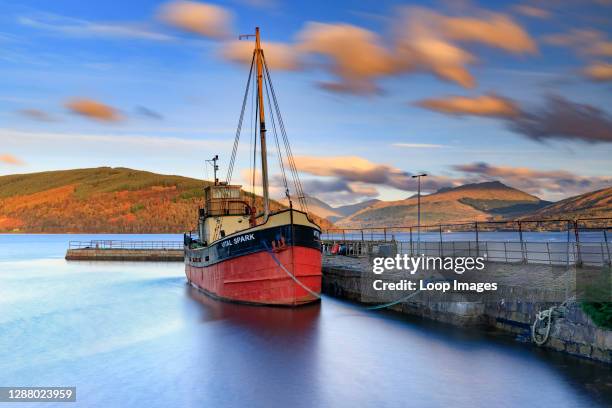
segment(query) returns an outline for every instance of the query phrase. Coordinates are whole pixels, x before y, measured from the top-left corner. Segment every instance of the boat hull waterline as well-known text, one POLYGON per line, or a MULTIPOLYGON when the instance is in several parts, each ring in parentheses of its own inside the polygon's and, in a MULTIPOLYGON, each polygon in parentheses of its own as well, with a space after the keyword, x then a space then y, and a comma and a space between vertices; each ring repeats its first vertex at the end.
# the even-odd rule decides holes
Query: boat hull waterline
POLYGON ((208 247, 196 248, 185 247, 186 276, 189 283, 212 297, 223 300, 252 304, 296 306, 318 301, 321 290, 321 264, 320 233, 317 229, 301 225, 282 225, 268 228, 248 229, 219 241, 208 247))

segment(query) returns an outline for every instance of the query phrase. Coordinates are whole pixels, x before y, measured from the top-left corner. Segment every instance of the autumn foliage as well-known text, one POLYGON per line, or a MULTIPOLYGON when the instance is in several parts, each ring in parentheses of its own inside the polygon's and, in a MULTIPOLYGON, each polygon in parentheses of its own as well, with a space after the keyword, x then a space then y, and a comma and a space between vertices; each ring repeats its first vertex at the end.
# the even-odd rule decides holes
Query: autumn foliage
MULTIPOLYGON (((178 176, 163 175, 124 168, 98 168, 48 172, 0 177, 0 232, 94 233, 178 233, 195 229, 197 220, 197 209, 202 205, 203 187, 209 182, 178 176)), ((256 203, 261 209, 261 197, 256 197, 256 203)), ((281 208, 280 204, 272 203, 273 209, 281 208)), ((325 227, 330 223, 323 221, 325 227)), ((322 221, 316 216, 316 221, 322 221)))

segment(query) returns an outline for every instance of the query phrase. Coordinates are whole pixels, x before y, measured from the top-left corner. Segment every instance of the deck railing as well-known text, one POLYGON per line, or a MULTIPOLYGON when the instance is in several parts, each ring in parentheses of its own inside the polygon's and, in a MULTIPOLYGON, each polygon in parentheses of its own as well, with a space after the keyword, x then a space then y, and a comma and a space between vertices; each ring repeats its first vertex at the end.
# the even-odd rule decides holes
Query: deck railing
POLYGON ((109 250, 113 249, 136 250, 183 250, 183 241, 134 241, 112 240, 93 240, 91 241, 70 241, 69 245, 69 249, 98 249, 109 250))

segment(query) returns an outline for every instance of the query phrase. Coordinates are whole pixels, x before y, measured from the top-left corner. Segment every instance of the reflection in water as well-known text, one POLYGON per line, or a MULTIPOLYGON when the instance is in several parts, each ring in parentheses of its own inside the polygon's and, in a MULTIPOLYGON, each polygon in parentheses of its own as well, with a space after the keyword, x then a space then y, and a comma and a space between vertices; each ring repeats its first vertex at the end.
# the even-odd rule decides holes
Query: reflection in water
POLYGON ((289 407, 337 406, 394 407, 491 407, 496 406, 585 407, 607 406, 612 399, 612 382, 609 367, 520 344, 495 332, 473 332, 382 311, 369 311, 360 306, 324 296, 322 302, 297 308, 259 307, 215 301, 185 283, 182 263, 65 262, 60 256, 70 236, 0 237, 0 385, 76 385, 78 401, 70 407, 289 407))
POLYGON ((223 328, 223 333, 218 342, 208 343, 202 350, 208 357, 208 365, 217 367, 219 379, 233 378, 222 385, 228 392, 249 405, 276 406, 313 406, 323 402, 318 392, 326 386, 319 383, 320 357, 318 350, 318 334, 321 306, 319 302, 295 308, 246 305, 215 300, 186 284, 186 295, 196 302, 201 313, 200 318, 203 323, 218 322, 223 328))
POLYGON ((316 325, 320 312, 320 301, 299 308, 254 306, 215 300, 194 287, 186 285, 186 293, 188 297, 196 301, 204 306, 202 320, 209 321, 226 319, 237 325, 242 325, 248 330, 253 330, 257 333, 263 333, 276 334, 281 336, 288 335, 310 337, 316 329, 316 325))

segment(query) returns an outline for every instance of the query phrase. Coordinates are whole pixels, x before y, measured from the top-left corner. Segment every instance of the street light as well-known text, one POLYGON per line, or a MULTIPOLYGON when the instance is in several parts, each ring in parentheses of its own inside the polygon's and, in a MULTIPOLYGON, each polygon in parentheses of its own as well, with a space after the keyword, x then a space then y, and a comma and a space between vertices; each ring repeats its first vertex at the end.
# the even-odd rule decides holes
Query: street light
POLYGON ((420 233, 421 211, 420 201, 421 193, 421 177, 424 177, 428 175, 425 173, 420 173, 422 174, 417 174, 412 176, 412 178, 417 178, 418 182, 417 201, 417 254, 420 254, 420 233))

